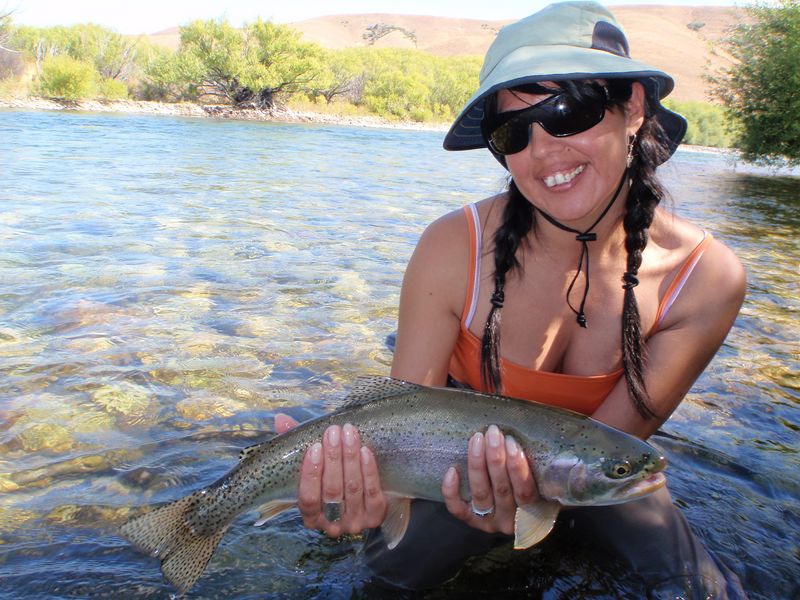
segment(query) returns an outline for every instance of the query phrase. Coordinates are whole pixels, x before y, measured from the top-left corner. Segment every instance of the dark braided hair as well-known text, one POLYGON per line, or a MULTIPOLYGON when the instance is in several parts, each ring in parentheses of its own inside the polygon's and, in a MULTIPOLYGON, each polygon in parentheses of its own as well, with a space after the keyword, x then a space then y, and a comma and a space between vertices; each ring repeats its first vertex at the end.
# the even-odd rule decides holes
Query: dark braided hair
MULTIPOLYGON (((656 177, 656 167, 669 157, 666 135, 653 117, 656 107, 653 100, 646 96, 644 122, 633 142, 633 159, 628 169, 631 186, 628 193, 623 223, 627 256, 626 270, 622 277, 624 292, 622 323, 622 361, 628 389, 636 409, 645 419, 657 416, 650 407, 643 377, 644 353, 640 316, 634 290, 638 282, 638 272, 656 207, 666 193, 656 177)), ((499 358, 501 309, 503 305, 506 276, 520 265, 517 255, 520 246, 526 243, 530 231, 535 229, 536 211, 511 178, 508 188, 508 200, 502 216, 502 222, 494 236, 494 290, 491 309, 486 322, 481 348, 481 369, 484 387, 489 391, 502 391, 502 379, 499 358)), ((611 79, 606 82, 610 98, 606 105, 611 108, 621 108, 631 96, 633 80, 611 79)), ((580 81, 564 81, 557 84, 563 91, 579 96, 592 91, 580 81)), ((515 91, 542 94, 542 86, 535 84, 513 88, 515 91)), ((486 102, 486 114, 496 113, 496 99, 493 95, 486 102)))

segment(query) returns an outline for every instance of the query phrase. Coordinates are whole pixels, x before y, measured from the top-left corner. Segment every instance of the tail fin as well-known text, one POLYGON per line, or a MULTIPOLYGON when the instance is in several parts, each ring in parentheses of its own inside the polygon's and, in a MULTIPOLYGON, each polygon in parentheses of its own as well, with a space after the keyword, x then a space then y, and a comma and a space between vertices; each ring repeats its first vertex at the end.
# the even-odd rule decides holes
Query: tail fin
POLYGON ((186 497, 137 517, 129 521, 121 527, 122 534, 127 538, 140 550, 154 557, 161 559, 161 569, 166 579, 182 593, 188 591, 201 576, 227 528, 227 523, 222 528, 207 535, 200 535, 188 524, 187 517, 191 510, 196 507, 202 495, 200 491, 186 497))

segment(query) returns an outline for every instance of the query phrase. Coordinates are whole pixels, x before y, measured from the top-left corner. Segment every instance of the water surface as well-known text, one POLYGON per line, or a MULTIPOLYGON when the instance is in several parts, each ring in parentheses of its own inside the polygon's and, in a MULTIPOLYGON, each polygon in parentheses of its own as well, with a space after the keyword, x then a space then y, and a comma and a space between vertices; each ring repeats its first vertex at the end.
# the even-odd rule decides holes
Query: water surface
MULTIPOLYGON (((441 133, 116 115, 0 111, 0 595, 17 598, 164 597, 169 593, 154 562, 136 553, 114 532, 133 506, 171 500, 218 478, 234 464, 239 448, 265 438, 278 410, 302 419, 330 410, 358 375, 386 375, 391 358, 383 340, 394 328, 403 269, 424 226, 441 214, 501 189, 504 173, 486 152, 444 153, 441 133)), ((723 347, 655 441, 667 452, 672 493, 703 542, 739 575, 753 598, 796 598, 800 595, 799 360, 800 181, 796 173, 776 174, 736 164, 719 154, 680 151, 662 171, 677 213, 687 216, 732 247, 748 268, 749 290, 745 305, 723 347)), ((296 597, 348 597, 364 593, 359 540, 331 541, 303 528, 293 511, 263 529, 252 529, 249 517, 234 524, 191 597, 296 597)), ((438 595, 510 592, 554 598, 614 598, 634 594, 624 572, 609 572, 540 548, 526 555, 485 557, 438 595)))

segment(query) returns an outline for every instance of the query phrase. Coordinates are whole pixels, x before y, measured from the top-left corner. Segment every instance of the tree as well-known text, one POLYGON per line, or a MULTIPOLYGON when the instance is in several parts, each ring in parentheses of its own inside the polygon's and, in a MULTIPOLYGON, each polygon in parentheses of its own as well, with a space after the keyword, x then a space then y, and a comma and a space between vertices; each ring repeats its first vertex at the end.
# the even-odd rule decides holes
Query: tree
POLYGON ((208 20, 208 21, 197 20, 180 29, 180 40, 179 59, 169 67, 176 69, 175 73, 178 79, 193 81, 198 85, 201 95, 218 97, 235 103, 243 87, 242 80, 247 72, 246 55, 246 45, 244 35, 225 21, 208 20))
POLYGON ((327 104, 331 104, 337 96, 347 98, 352 101, 359 100, 362 94, 366 76, 362 65, 352 53, 337 51, 326 51, 322 59, 327 68, 322 70, 315 79, 313 88, 308 90, 309 96, 314 97, 321 96, 325 99, 327 104))
POLYGON ((42 73, 42 64, 48 57, 67 56, 78 61, 93 65, 100 78, 127 81, 134 74, 138 41, 127 39, 113 31, 94 24, 80 24, 68 28, 60 26, 46 28, 18 27, 13 31, 12 42, 16 48, 25 52, 28 56, 36 61, 37 73, 42 73))
POLYGON ((800 164, 800 48, 800 0, 781 0, 775 5, 756 5, 748 9, 751 19, 749 23, 739 25, 725 42, 726 48, 737 61, 735 65, 712 79, 715 95, 722 100, 731 115, 741 124, 737 146, 741 149, 746 160, 769 164, 800 164))
POLYGON ((68 55, 74 58, 94 64, 95 68, 103 79, 128 80, 133 74, 137 49, 137 41, 133 39, 127 39, 115 32, 92 23, 77 25, 71 28, 71 37, 66 51, 68 55))
POLYGON ((140 91, 142 97, 147 100, 171 101, 192 100, 197 100, 198 94, 197 86, 193 78, 194 68, 187 66, 187 57, 162 47, 150 45, 144 47, 144 52, 139 52, 139 59, 144 75, 140 91))
POLYGON ((362 39, 367 40, 368 45, 372 46, 380 39, 395 31, 401 32, 405 37, 413 42, 415 47, 417 46, 417 39, 416 34, 412 31, 399 26, 383 23, 377 23, 371 25, 366 28, 366 32, 362 35, 362 39))
POLYGON ((201 95, 216 96, 238 105, 249 103, 262 108, 273 108, 277 95, 295 93, 311 85, 322 69, 321 50, 318 46, 300 42, 300 33, 288 27, 258 20, 241 31, 224 21, 196 21, 181 29, 181 42, 178 65, 185 78, 192 79, 198 84, 201 95))
POLYGON ((318 45, 300 42, 301 33, 289 27, 259 20, 247 27, 250 69, 246 81, 246 92, 250 93, 243 95, 240 101, 251 101, 263 108, 273 108, 279 95, 287 95, 312 88, 314 82, 323 72, 323 51, 318 45))
POLYGON ((8 44, 10 38, 11 22, 11 16, 12 12, 7 10, 0 10, 0 50, 11 51, 8 44))
POLYGON ((20 75, 24 69, 24 65, 20 52, 10 47, 11 43, 12 26, 11 19, 12 11, 4 10, 0 10, 0 80, 11 76, 20 75))

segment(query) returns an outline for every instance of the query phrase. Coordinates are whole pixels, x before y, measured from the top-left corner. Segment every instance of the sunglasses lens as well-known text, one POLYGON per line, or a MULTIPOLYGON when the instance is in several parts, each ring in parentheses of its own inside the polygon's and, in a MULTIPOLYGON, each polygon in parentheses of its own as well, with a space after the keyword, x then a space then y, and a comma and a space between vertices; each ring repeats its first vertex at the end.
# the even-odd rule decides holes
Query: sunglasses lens
POLYGON ((530 128, 532 121, 521 116, 510 119, 495 129, 489 136, 488 141, 493 150, 502 155, 513 154, 521 151, 527 147, 530 137, 530 128))
POLYGON ((574 135, 592 128, 602 120, 605 113, 605 103, 603 97, 586 97, 581 99, 565 94, 559 94, 528 108, 518 111, 506 117, 502 113, 498 116, 502 121, 487 133, 486 138, 492 150, 502 155, 514 154, 525 149, 530 141, 530 128, 533 123, 539 123, 551 136, 562 137, 574 135))
POLYGON ((564 137, 577 134, 592 128, 602 120, 605 112, 605 107, 602 98, 588 98, 580 99, 562 94, 557 100, 545 108, 546 112, 537 120, 547 132, 556 137, 564 137))

